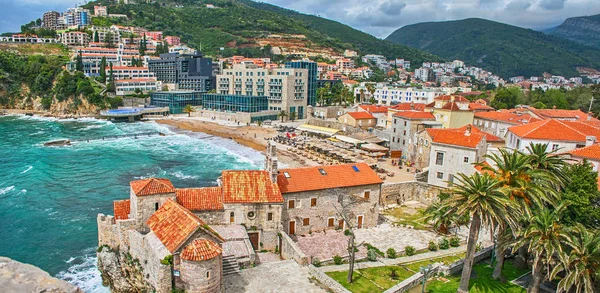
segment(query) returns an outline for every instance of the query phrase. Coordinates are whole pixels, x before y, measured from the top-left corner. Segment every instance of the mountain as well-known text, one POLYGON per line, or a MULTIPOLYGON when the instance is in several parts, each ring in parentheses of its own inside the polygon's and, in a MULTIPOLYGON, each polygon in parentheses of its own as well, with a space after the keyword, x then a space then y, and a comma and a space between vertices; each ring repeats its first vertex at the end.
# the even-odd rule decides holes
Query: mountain
POLYGON ((554 28, 548 33, 554 36, 573 41, 586 45, 598 48, 600 49, 600 14, 597 15, 568 18, 560 25, 554 28))
POLYGON ((167 35, 180 36, 184 42, 210 54, 219 54, 219 47, 225 47, 224 55, 239 54, 255 58, 269 54, 259 48, 269 45, 276 47, 282 46, 297 50, 322 53, 332 52, 341 53, 346 49, 356 50, 363 54, 381 54, 391 58, 404 58, 417 63, 427 60, 443 60, 437 56, 415 49, 385 41, 337 22, 285 9, 272 5, 246 0, 165 0, 149 4, 121 4, 117 1, 102 0, 89 3, 83 6, 92 9, 94 5, 105 4, 110 14, 126 14, 128 19, 110 19, 94 18, 94 25, 107 25, 114 24, 139 26, 152 30, 161 30, 167 35))
POLYGON ((538 76, 545 72, 571 77, 577 75, 576 66, 582 66, 600 69, 600 51, 590 47, 539 32, 483 19, 473 18, 455 21, 435 22, 420 23, 406 26, 399 29, 388 36, 386 40, 424 50, 431 53, 447 59, 461 59, 467 64, 481 67, 505 78, 513 76, 538 76))

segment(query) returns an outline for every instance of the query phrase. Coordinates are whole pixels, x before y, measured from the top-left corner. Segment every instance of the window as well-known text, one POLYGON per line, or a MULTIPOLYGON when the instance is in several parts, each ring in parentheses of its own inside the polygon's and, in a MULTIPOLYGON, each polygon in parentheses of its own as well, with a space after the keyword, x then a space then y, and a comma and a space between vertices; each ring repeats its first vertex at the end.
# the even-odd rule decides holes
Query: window
POLYGON ((437 152, 436 155, 436 165, 441 165, 439 166, 443 165, 444 153, 442 152, 437 152))
POLYGON ((292 209, 295 208, 295 200, 289 200, 288 203, 288 209, 292 209))
POLYGON ((363 198, 368 200, 370 197, 370 190, 366 190, 365 189, 364 194, 363 198))
POLYGON ((455 175, 451 174, 449 176, 448 182, 449 180, 448 185, 448 187, 452 187, 453 186, 454 176, 455 175))
POLYGON ((311 207, 315 207, 317 204, 317 198, 311 198, 310 205, 311 207))
POLYGON ((210 277, 210 271, 207 271, 206 274, 206 278, 209 279, 210 277))
POLYGON ((159 208, 159 204, 157 201, 155 204, 155 210, 156 212, 159 208))
POLYGON ((284 172, 284 176, 287 178, 291 178, 290 174, 288 172, 284 172))
POLYGON ((323 169, 318 169, 322 176, 323 175, 327 175, 326 171, 323 169))
POLYGON ((406 130, 404 130, 403 133, 403 135, 406 135, 406 130))
POLYGON ((330 227, 334 227, 335 223, 335 218, 331 217, 332 218, 328 218, 327 226, 330 227))
POLYGON ((559 145, 557 144, 553 144, 552 147, 552 151, 555 151, 559 149, 559 145))
POLYGON ((307 226, 310 225, 310 218, 304 218, 303 221, 303 226, 307 226))
POLYGON ((441 172, 437 172, 436 177, 438 179, 443 179, 443 173, 441 172))
POLYGON ((463 158, 463 162, 465 163, 469 163, 469 157, 464 156, 466 157, 463 158))
POLYGON ((270 211, 267 215, 267 219, 268 221, 272 221, 273 219, 273 213, 271 212, 270 211))
POLYGON ((404 121, 404 126, 407 126, 407 121, 404 121))

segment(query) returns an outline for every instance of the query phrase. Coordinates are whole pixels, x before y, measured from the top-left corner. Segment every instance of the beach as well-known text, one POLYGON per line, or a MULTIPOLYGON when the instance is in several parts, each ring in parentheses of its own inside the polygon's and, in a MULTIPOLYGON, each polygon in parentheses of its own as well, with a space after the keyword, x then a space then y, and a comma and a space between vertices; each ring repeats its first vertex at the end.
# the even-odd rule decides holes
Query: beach
MULTIPOLYGON (((212 122, 204 121, 194 117, 170 117, 172 118, 156 120, 157 123, 168 125, 183 130, 205 133, 206 134, 224 138, 229 138, 242 145, 264 153, 266 148, 267 138, 271 138, 277 135, 277 131, 273 128, 261 127, 252 125, 250 126, 227 126, 212 122)), ((313 165, 296 155, 280 148, 278 151, 278 161, 285 166, 289 168, 295 168, 313 165)))

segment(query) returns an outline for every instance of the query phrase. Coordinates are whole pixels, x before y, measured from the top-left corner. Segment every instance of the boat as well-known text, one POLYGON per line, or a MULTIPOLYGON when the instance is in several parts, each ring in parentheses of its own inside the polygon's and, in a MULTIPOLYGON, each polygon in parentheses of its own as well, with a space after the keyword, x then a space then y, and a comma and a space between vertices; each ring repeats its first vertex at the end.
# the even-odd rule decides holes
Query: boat
POLYGON ((66 139, 59 139, 57 140, 49 141, 45 143, 44 142, 44 146, 64 146, 71 145, 71 144, 70 140, 66 139))

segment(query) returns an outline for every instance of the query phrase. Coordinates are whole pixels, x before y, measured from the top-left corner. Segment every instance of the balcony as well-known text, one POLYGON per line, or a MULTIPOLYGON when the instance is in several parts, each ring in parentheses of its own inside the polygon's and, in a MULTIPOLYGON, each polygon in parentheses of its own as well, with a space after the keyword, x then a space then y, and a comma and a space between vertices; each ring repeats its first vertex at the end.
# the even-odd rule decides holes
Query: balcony
POLYGON ((241 80, 237 80, 233 82, 235 83, 233 84, 239 85, 237 84, 241 85, 242 83, 242 81, 241 80))
POLYGON ((248 80, 244 83, 247 85, 252 85, 253 84, 252 80, 248 80))
POLYGON ((257 81, 256 84, 259 85, 264 85, 264 81, 257 81))
POLYGON ((283 84, 280 82, 269 82, 269 85, 272 86, 280 86, 283 84))
POLYGON ((270 89, 269 92, 274 93, 282 93, 282 90, 280 89, 270 89))

